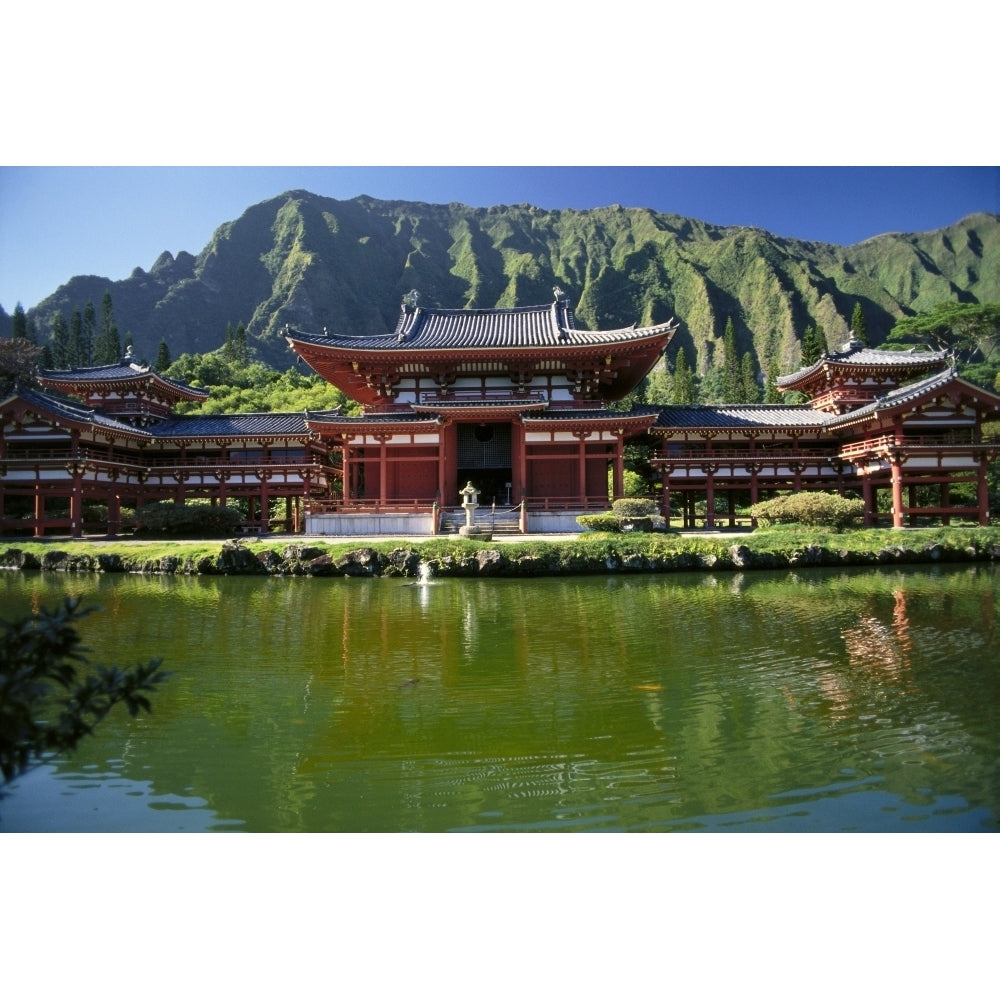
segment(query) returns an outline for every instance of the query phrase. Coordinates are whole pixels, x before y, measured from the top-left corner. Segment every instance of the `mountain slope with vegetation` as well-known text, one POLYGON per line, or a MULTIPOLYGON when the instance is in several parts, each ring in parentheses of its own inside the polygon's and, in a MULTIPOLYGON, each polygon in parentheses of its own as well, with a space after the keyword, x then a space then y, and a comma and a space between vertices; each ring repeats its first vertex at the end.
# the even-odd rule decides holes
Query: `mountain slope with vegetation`
POLYGON ((602 329, 659 322, 674 316, 682 323, 669 355, 684 347, 688 364, 702 376, 721 362, 727 321, 731 321, 739 352, 749 354, 760 372, 775 358, 782 371, 792 370, 801 361, 801 339, 807 326, 821 326, 831 347, 846 339, 854 309, 860 304, 870 343, 880 344, 900 318, 928 310, 944 299, 967 303, 1000 302, 1000 217, 983 213, 930 233, 882 235, 848 247, 783 238, 755 228, 719 226, 640 208, 545 211, 526 205, 479 208, 357 198, 345 202, 295 190, 248 208, 237 220, 221 225, 199 255, 163 253, 147 272, 137 267, 129 278, 114 282, 95 276, 76 276, 27 313, 43 343, 58 313, 66 317, 111 291, 119 329, 132 334, 137 354, 151 358, 164 340, 171 356, 217 350, 228 324, 244 323, 253 355, 274 368, 285 369, 294 361, 281 334, 286 324, 307 332, 386 332, 394 327, 402 296, 415 287, 423 304, 447 307, 500 307, 547 302, 558 283, 574 302, 579 325, 602 329))

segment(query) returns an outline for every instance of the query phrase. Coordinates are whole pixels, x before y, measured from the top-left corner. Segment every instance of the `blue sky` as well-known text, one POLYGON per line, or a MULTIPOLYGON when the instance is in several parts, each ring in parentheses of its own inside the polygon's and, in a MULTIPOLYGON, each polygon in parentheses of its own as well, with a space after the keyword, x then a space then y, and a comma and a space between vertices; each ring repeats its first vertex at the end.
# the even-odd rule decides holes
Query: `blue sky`
POLYGON ((447 0, 428 0, 415 12, 374 5, 318 6, 306 0, 284 0, 280 14, 248 4, 235 18, 229 6, 178 0, 169 9, 99 0, 90 5, 15 5, 5 13, 5 79, 15 81, 0 98, 0 306, 30 308, 75 274, 94 274, 119 281, 166 250, 199 253, 216 228, 261 201, 298 187, 340 200, 358 196, 486 206, 527 202, 545 209, 642 206, 722 225, 756 225, 779 235, 847 245, 886 231, 927 231, 977 211, 1000 212, 992 61, 979 56, 973 41, 992 27, 982 16, 898 15, 896 6, 844 0, 835 11, 790 0, 654 6, 627 0, 595 17, 563 5, 511 0, 496 11, 447 0), (960 166, 904 166, 929 162, 960 166))
POLYGON ((836 167, 203 167, 0 167, 0 303, 10 314, 19 300, 28 309, 76 274, 95 274, 115 281, 127 277, 136 266, 148 269, 161 251, 199 253, 218 226, 239 216, 247 207, 294 188, 344 200, 359 195, 436 203, 460 202, 479 207, 527 202, 546 209, 597 207, 612 204, 646 207, 722 225, 756 225, 778 235, 847 245, 887 231, 919 232, 948 225, 975 211, 1000 212, 1000 169, 993 167, 836 167))

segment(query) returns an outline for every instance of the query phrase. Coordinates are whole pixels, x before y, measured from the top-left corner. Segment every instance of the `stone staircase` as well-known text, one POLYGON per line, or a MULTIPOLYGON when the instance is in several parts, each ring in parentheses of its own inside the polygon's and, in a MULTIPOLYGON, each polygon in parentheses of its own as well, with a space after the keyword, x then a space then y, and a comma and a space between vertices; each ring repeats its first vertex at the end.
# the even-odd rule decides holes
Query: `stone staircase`
MULTIPOLYGON (((493 536, 508 535, 521 535, 518 511, 511 511, 498 512, 494 517, 490 511, 478 511, 475 521, 476 524, 485 527, 492 527, 493 536)), ((466 524, 465 512, 444 511, 440 514, 439 529, 439 535, 458 535, 460 527, 466 524)))

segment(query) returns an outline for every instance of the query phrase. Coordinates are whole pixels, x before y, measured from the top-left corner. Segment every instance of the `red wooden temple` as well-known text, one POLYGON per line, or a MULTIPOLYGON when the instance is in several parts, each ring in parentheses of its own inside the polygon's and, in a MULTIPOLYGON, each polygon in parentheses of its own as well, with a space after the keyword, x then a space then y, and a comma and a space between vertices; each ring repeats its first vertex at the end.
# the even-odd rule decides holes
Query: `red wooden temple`
POLYGON ((732 522, 739 507, 784 490, 831 490, 864 496, 868 524, 963 520, 988 523, 987 463, 996 459, 1000 445, 985 424, 1000 415, 1000 397, 961 378, 943 353, 874 350, 853 342, 779 381, 779 388, 810 397, 801 405, 621 407, 618 402, 639 385, 666 349, 678 326, 674 322, 604 331, 578 329, 570 304, 558 289, 547 305, 500 309, 447 309, 422 307, 415 292, 404 301, 395 329, 381 334, 309 334, 285 329, 291 350, 363 408, 356 417, 338 411, 218 415, 174 415, 175 404, 207 395, 125 358, 117 365, 41 373, 42 390, 18 386, 0 405, 0 529, 5 533, 82 533, 87 522, 110 535, 119 530, 123 505, 137 509, 154 500, 242 500, 249 530, 283 529, 323 534, 435 534, 458 512, 459 490, 468 481, 479 490, 480 512, 523 532, 576 531, 579 513, 606 509, 623 492, 625 443, 644 442, 659 478, 661 507, 690 527, 732 522))

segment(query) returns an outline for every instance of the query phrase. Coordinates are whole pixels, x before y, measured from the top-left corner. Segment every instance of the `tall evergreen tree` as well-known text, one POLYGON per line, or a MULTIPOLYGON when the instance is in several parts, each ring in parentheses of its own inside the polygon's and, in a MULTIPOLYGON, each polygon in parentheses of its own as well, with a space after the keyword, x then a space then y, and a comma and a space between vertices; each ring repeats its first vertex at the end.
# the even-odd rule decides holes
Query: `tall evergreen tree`
POLYGON ((247 342, 247 332, 244 323, 240 322, 237 327, 235 332, 234 339, 235 359, 239 364, 244 365, 249 361, 249 354, 247 342))
POLYGON ((169 349, 165 339, 161 339, 159 344, 155 362, 153 367, 158 372, 165 372, 171 363, 169 349))
POLYGON ((778 389, 776 383, 780 373, 778 362, 776 358, 772 357, 769 363, 766 379, 765 387, 764 402, 768 404, 777 404, 782 402, 782 395, 778 389))
POLYGON ((53 368, 62 370, 69 367, 69 330, 61 310, 57 312, 53 318, 51 346, 52 364, 53 368))
POLYGON ((83 337, 83 322, 80 310, 74 310, 71 314, 67 354, 68 368, 83 367, 89 363, 85 353, 83 337))
POLYGON ((677 353, 675 364, 671 402, 680 405, 689 405, 695 402, 696 393, 693 373, 687 362, 685 350, 682 346, 677 353))
POLYGON ((26 314, 20 302, 18 302, 15 308, 12 318, 12 326, 11 339, 28 339, 28 331, 26 314))
POLYGON ((742 355, 740 379, 742 402, 749 404, 757 404, 760 400, 760 391, 757 379, 756 367, 751 353, 747 351, 742 355))
POLYGON ((869 342, 866 323, 860 301, 856 302, 854 308, 851 320, 851 328, 854 339, 868 346, 869 342))
POLYGON ((822 353, 819 348, 815 329, 812 325, 808 325, 804 331, 801 340, 801 362, 803 367, 808 367, 815 363, 820 357, 822 353))
POLYGON ((817 323, 815 331, 815 340, 819 354, 818 356, 821 357, 829 353, 829 348, 827 338, 825 333, 825 329, 821 324, 817 323))
POLYGON ((102 299, 101 320, 94 352, 94 363, 98 365, 105 365, 117 363, 121 359, 122 353, 122 348, 114 315, 110 291, 106 291, 102 299))
POLYGON ((93 303, 88 301, 83 309, 82 334, 83 352, 86 358, 86 364, 92 364, 94 356, 94 347, 97 334, 97 325, 95 309, 93 303))
POLYGON ((738 403, 742 401, 742 391, 740 369, 740 363, 736 341, 734 326, 731 317, 727 317, 723 341, 723 366, 722 379, 723 403, 738 403))

